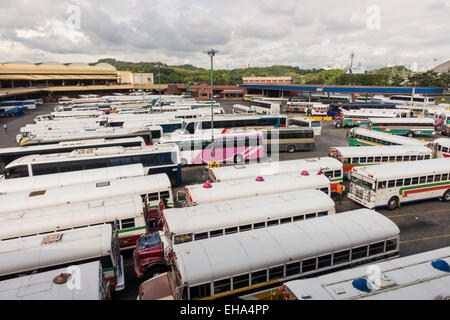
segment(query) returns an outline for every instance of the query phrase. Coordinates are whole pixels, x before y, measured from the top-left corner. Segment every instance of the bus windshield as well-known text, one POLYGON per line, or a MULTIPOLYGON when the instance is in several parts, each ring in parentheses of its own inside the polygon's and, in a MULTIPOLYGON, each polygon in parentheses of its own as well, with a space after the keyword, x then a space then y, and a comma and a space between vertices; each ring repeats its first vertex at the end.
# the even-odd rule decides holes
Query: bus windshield
POLYGON ((352 182, 366 189, 370 190, 374 190, 374 184, 370 182, 366 181, 365 181, 354 176, 352 176, 352 182))
POLYGON ((311 127, 321 127, 321 122, 319 121, 315 121, 311 122, 311 127))

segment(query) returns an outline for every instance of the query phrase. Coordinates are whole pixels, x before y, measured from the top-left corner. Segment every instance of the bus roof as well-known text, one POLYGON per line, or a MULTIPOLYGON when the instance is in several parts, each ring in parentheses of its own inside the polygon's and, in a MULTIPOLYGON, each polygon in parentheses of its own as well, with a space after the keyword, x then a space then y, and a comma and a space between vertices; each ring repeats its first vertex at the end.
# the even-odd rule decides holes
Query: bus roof
POLYGON ((69 161, 93 159, 98 159, 132 155, 149 154, 167 152, 175 152, 179 150, 178 146, 176 144, 169 143, 163 144, 151 146, 137 147, 123 147, 119 146, 113 147, 98 148, 78 149, 71 152, 37 155, 31 155, 20 158, 10 163, 6 168, 7 169, 14 166, 31 163, 31 164, 46 163, 51 163, 63 161, 69 161))
POLYGON ((255 178, 251 178, 218 182, 213 183, 211 188, 205 188, 203 184, 187 186, 185 188, 187 196, 192 200, 194 205, 216 202, 249 197, 287 192, 298 190, 322 188, 326 188, 330 186, 330 182, 328 178, 323 175, 318 175, 314 173, 308 176, 303 176, 299 173, 286 173, 288 174, 265 176, 263 177, 264 181, 258 182, 255 178))
POLYGON ((124 179, 114 179, 98 182, 92 182, 81 184, 58 187, 54 187, 37 190, 32 192, 28 191, 16 192, 0 194, 0 200, 3 204, 0 207, 0 213, 22 212, 29 210, 75 203, 78 203, 97 200, 99 201, 127 195, 142 194, 146 194, 171 189, 171 183, 166 173, 134 177, 128 177, 124 179))
POLYGON ((427 147, 423 146, 415 146, 403 145, 401 146, 371 146, 349 147, 331 147, 330 152, 333 150, 338 152, 342 157, 359 157, 382 156, 407 155, 411 154, 416 155, 431 155, 433 154, 432 150, 427 147))
POLYGON ((352 170, 352 174, 355 173, 366 176, 372 176, 371 179, 378 180, 389 180, 394 179, 397 177, 408 177, 425 176, 429 174, 450 173, 450 158, 441 158, 439 159, 435 159, 416 161, 412 163, 410 162, 394 163, 390 163, 371 166, 365 166, 354 168, 352 170))
POLYGON ((0 180, 0 193, 37 190, 54 187, 66 186, 98 181, 105 181, 118 178, 144 176, 145 172, 143 165, 139 163, 139 164, 126 165, 120 166, 95 169, 90 169, 79 171, 68 172, 60 173, 11 179, 0 180))
POLYGON ((48 234, 40 235, 23 238, 0 241, 0 260, 9 262, 0 264, 0 276, 12 274, 69 263, 97 258, 110 255, 112 242, 112 227, 109 223, 104 225, 95 226, 48 234))
POLYGON ((329 211, 335 211, 335 206, 333 201, 326 193, 316 190, 303 190, 299 191, 262 196, 219 202, 192 207, 169 209, 164 210, 164 217, 169 229, 169 233, 176 235, 192 233, 198 233, 218 229, 232 225, 245 225, 254 223, 255 221, 276 220, 284 217, 307 213, 329 211))
POLYGON ((398 238, 400 230, 391 220, 376 212, 365 208, 324 217, 275 226, 270 228, 260 229, 192 242, 175 245, 173 247, 176 259, 177 268, 180 273, 184 284, 191 286, 229 277, 265 269, 269 266, 282 265, 296 261, 367 244, 391 238, 398 238))
POLYGON ((449 147, 450 149, 450 138, 439 138, 433 141, 434 144, 438 144, 445 147, 449 147))
POLYGON ((304 170, 320 171, 321 169, 326 170, 326 169, 337 170, 342 169, 342 163, 339 161, 331 157, 320 157, 322 158, 301 159, 276 162, 259 163, 251 164, 228 166, 209 169, 209 172, 214 176, 216 180, 221 181, 257 177, 263 175, 263 176, 281 174, 295 172, 300 172, 304 170))
POLYGON ((64 141, 57 143, 53 144, 41 145, 36 145, 20 147, 0 148, 0 157, 3 155, 15 154, 28 153, 32 153, 39 154, 40 151, 45 150, 56 150, 61 149, 69 147, 87 147, 91 145, 108 145, 122 143, 139 142, 143 145, 145 144, 142 137, 130 137, 132 138, 110 139, 103 139, 105 138, 98 139, 80 140, 68 141, 64 141))
MULTIPOLYGON (((355 134, 357 134, 375 138, 381 140, 389 141, 395 143, 402 145, 422 145, 422 146, 427 144, 427 142, 418 140, 413 138, 403 137, 405 136, 394 135, 389 133, 372 130, 360 128, 355 128, 350 130, 355 134)), ((391 120, 390 117, 389 120, 391 120)))
POLYGON ((292 117, 294 118, 290 118, 290 120, 297 120, 309 123, 315 122, 319 122, 320 123, 321 121, 309 118, 303 117, 292 117))
POLYGON ((431 263, 438 259, 443 260, 450 264, 450 247, 439 249, 396 259, 377 263, 376 266, 386 278, 382 283, 380 288, 373 287, 372 292, 366 292, 359 290, 352 285, 353 281, 362 278, 367 278, 368 274, 368 267, 366 266, 340 271, 314 278, 308 279, 290 281, 283 284, 300 300, 306 299, 319 300, 373 299, 394 300, 413 299, 430 300, 434 299, 437 295, 448 293, 450 286, 450 273, 433 268, 431 263))
POLYGON ((108 223, 117 219, 120 220, 134 218, 143 217, 142 200, 139 195, 128 195, 110 199, 89 201, 85 202, 48 207, 25 211, 8 213, 0 215, 0 239, 9 239, 39 234, 80 227, 84 227, 101 223, 108 223))
POLYGON ((100 292, 102 284, 100 283, 101 279, 99 275, 102 271, 102 267, 100 261, 94 261, 88 263, 76 265, 77 271, 76 276, 80 286, 78 287, 65 284, 58 285, 53 282, 55 277, 63 273, 67 273, 70 267, 61 268, 53 270, 6 280, 0 282, 0 300, 101 300, 100 292))
POLYGON ((369 118, 369 122, 372 122, 373 124, 380 123, 386 123, 384 122, 393 123, 406 123, 404 124, 413 123, 413 124, 420 123, 429 123, 429 124, 434 126, 434 119, 430 118, 369 118))

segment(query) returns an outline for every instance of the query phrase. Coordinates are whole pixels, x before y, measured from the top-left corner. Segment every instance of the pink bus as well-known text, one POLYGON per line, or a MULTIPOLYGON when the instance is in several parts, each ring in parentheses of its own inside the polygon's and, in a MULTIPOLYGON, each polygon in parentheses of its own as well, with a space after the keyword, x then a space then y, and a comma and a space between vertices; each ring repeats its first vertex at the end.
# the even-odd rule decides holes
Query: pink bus
POLYGON ((173 134, 169 136, 161 138, 159 143, 176 143, 180 149, 180 158, 182 166, 188 165, 203 164, 214 161, 221 163, 242 163, 248 160, 255 160, 265 156, 263 132, 253 131, 238 133, 216 133, 214 136, 214 142, 212 142, 211 133, 205 130, 201 134, 173 134))

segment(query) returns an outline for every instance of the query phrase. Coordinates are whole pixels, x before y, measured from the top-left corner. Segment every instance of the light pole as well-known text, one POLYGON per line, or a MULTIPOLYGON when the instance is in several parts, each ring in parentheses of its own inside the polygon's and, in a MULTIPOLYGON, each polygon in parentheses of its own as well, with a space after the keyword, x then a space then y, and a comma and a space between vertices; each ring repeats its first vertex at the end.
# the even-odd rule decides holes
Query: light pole
POLYGON ((210 49, 203 52, 207 54, 211 57, 211 126, 212 144, 214 141, 214 135, 213 130, 214 126, 213 117, 214 119, 213 102, 213 58, 219 51, 214 49, 210 49))
POLYGON ((159 62, 157 66, 158 68, 158 72, 159 88, 159 92, 160 98, 159 102, 160 108, 160 112, 162 112, 162 107, 161 88, 160 73, 160 64, 159 62))

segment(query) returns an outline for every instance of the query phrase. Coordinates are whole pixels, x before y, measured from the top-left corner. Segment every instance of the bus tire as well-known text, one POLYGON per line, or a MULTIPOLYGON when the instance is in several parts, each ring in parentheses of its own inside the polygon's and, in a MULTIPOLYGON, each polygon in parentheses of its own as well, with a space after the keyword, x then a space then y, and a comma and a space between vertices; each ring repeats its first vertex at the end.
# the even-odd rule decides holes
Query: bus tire
POLYGON ((234 163, 237 164, 242 164, 244 161, 244 157, 240 154, 236 155, 235 155, 234 159, 234 163))
POLYGON ((290 145, 287 147, 287 151, 290 153, 294 153, 296 150, 295 146, 294 145, 290 145))
POLYGON ((146 271, 145 275, 144 276, 144 281, 146 281, 159 275, 164 273, 168 271, 168 268, 161 265, 160 265, 153 267, 146 271))
POLYGON ((450 189, 446 191, 443 196, 442 199, 443 202, 449 202, 450 200, 450 189))
POLYGON ((407 136, 410 138, 414 137, 414 132, 411 131, 407 133, 407 136))
POLYGON ((387 206, 388 210, 394 210, 398 207, 399 203, 399 201, 398 197, 393 197, 389 199, 387 206))

